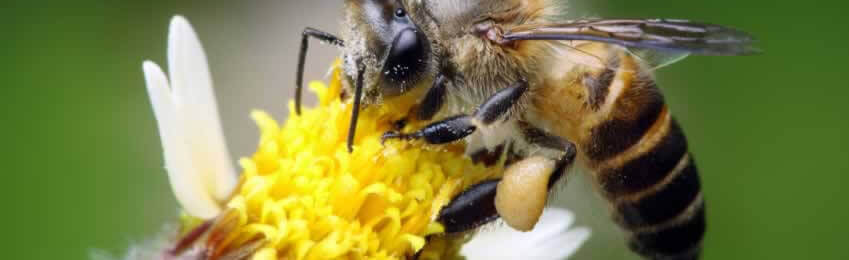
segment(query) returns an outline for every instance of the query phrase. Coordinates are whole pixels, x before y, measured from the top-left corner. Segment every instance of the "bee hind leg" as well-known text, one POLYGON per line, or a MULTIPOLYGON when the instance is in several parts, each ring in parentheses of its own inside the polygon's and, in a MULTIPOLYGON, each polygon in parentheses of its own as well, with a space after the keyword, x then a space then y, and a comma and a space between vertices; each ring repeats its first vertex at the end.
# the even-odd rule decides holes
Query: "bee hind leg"
POLYGON ((478 183, 470 187, 452 199, 452 201, 441 209, 436 220, 443 225, 447 234, 461 233, 478 227, 499 218, 494 202, 498 183, 502 179, 493 179, 478 183))
POLYGON ((559 160, 552 162, 547 159, 538 157, 531 157, 523 159, 509 166, 503 178, 488 180, 471 186, 455 197, 439 211, 437 221, 443 225, 447 234, 453 234, 465 232, 479 227, 501 217, 505 219, 508 225, 517 229, 527 231, 531 229, 539 217, 542 208, 540 204, 544 205, 548 191, 553 188, 556 182, 563 177, 567 169, 574 161, 576 154, 574 146, 565 147, 564 154, 559 160), (542 190, 528 190, 532 187, 526 186, 519 175, 532 176, 527 178, 536 178, 537 186, 532 188, 542 190), (542 194, 541 198, 537 195, 535 201, 530 201, 516 196, 526 196, 531 193, 542 194), (531 204, 536 204, 539 212, 530 216, 527 207, 531 204))
MULTIPOLYGON (((474 229, 501 217, 512 227, 527 231, 535 225, 547 200, 547 196, 559 181, 564 179, 568 168, 574 163, 577 153, 575 145, 568 141, 529 124, 520 122, 520 127, 523 133, 521 137, 528 143, 555 152, 547 157, 535 156, 520 158, 509 164, 502 178, 482 182, 472 186, 453 198, 439 213, 437 220, 444 225, 447 234, 459 233, 474 229), (535 183, 534 187, 529 187, 528 183, 535 183), (550 157, 559 158, 554 160, 550 157), (536 206, 530 207, 531 203, 536 206)), ((507 148, 509 154, 511 148, 507 148)))
POLYGON ((382 137, 383 142, 390 139, 415 140, 422 139, 431 144, 441 144, 453 142, 467 137, 480 127, 486 126, 491 124, 506 114, 528 88, 527 81, 519 81, 509 87, 499 91, 480 105, 472 116, 466 115, 456 115, 431 124, 419 130, 412 133, 402 133, 394 131, 386 132, 382 137))

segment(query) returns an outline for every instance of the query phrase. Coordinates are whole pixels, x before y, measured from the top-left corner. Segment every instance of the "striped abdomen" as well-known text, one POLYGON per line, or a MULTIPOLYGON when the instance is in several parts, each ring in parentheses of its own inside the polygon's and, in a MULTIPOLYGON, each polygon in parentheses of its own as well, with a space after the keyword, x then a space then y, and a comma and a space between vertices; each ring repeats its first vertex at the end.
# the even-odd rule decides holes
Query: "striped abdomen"
POLYGON ((615 210, 614 217, 621 226, 630 232, 630 245, 633 250, 648 258, 657 259, 698 259, 705 228, 704 201, 701 193, 699 177, 693 159, 688 153, 686 139, 678 123, 671 117, 662 97, 651 76, 640 72, 639 65, 627 54, 621 53, 610 60, 610 68, 586 74, 584 84, 588 89, 588 102, 596 118, 595 122, 583 128, 587 132, 577 143, 585 161, 592 170, 602 192, 615 210))

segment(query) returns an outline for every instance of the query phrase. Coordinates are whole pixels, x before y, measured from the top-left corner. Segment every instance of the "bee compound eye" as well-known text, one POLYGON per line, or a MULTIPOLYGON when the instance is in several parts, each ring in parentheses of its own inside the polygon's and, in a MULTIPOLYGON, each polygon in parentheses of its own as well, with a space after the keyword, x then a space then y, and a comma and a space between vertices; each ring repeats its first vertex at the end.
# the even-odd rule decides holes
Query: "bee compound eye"
MULTIPOLYGON (((394 83, 404 85, 411 83, 416 75, 425 68, 428 45, 427 47, 426 37, 417 30, 413 28, 406 28, 397 34, 394 39, 384 65, 384 77, 394 83)), ((400 94, 388 92, 383 94, 400 94)))

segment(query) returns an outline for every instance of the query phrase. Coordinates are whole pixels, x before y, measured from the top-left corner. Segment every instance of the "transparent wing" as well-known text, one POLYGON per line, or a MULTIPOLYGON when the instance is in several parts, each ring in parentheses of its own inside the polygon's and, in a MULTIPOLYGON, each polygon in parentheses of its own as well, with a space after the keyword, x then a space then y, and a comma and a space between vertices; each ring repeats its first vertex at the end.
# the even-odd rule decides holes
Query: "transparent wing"
POLYGON ((670 51, 660 51, 652 49, 636 48, 630 48, 614 45, 607 45, 607 51, 600 51, 596 49, 586 47, 587 41, 578 41, 557 45, 556 49, 564 62, 602 69, 607 68, 620 70, 625 69, 609 62, 611 53, 619 53, 619 50, 611 52, 613 50, 620 49, 633 57, 642 64, 641 71, 652 71, 680 61, 689 56, 690 52, 670 51), (617 68, 608 67, 612 65, 617 68))
POLYGON ((686 56, 686 54, 727 56, 736 55, 751 55, 760 51, 753 47, 754 39, 747 33, 734 29, 716 25, 697 23, 684 20, 641 19, 601 19, 573 21, 561 23, 524 25, 512 28, 503 33, 502 40, 506 42, 521 40, 572 40, 601 42, 613 44, 636 50, 634 54, 647 53, 643 50, 668 53, 657 57, 661 64, 669 64, 668 61, 680 60, 679 56, 686 56))
POLYGON ((674 51, 659 51, 650 49, 638 48, 628 48, 627 51, 643 63, 644 67, 648 70, 655 70, 677 62, 682 60, 689 56, 690 52, 674 51))

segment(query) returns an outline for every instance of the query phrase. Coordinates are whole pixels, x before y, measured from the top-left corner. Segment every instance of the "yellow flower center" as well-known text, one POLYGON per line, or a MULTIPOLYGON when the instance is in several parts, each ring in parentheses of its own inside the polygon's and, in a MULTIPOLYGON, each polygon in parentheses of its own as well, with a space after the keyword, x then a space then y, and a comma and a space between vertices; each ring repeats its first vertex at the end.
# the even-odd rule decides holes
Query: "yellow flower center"
MULTIPOLYGON (((340 71, 337 62, 329 86, 313 81, 309 87, 319 95, 319 107, 304 110, 300 116, 290 112, 289 118, 282 127, 264 112, 255 111, 251 114, 262 132, 258 149, 254 156, 240 161, 243 170, 240 185, 210 233, 207 244, 211 257, 238 254, 252 255, 254 259, 403 259, 426 247, 426 235, 443 233, 443 227, 434 220, 440 209, 466 187, 501 172, 497 169, 476 165, 462 155, 463 145, 432 146, 417 142, 392 141, 382 145, 379 137, 413 106, 413 100, 398 100, 378 106, 368 106, 361 111, 353 154, 346 151, 346 140, 352 105, 339 99, 341 91, 340 71)), ((433 241, 427 246, 447 250, 451 247, 433 241)))

